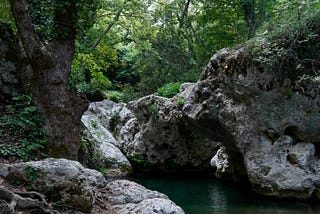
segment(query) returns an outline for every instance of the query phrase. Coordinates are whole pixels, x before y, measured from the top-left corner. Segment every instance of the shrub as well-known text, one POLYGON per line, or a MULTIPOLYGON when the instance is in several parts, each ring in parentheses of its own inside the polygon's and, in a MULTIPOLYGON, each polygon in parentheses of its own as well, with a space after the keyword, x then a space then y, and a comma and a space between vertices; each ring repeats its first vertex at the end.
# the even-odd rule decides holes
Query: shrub
POLYGON ((277 14, 278 19, 272 21, 264 28, 264 32, 257 36, 249 42, 249 47, 251 48, 254 61, 259 64, 264 65, 264 68, 271 71, 280 70, 283 77, 290 77, 291 79, 295 79, 304 74, 312 76, 319 76, 319 69, 320 65, 319 60, 320 40, 320 24, 320 3, 312 0, 303 1, 306 3, 299 4, 295 1, 289 4, 288 0, 284 0, 282 6, 279 4, 277 14))
POLYGON ((28 95, 22 95, 13 98, 11 103, 4 108, 5 110, 4 114, 0 116, 0 133, 2 134, 2 138, 0 142, 0 157, 7 158, 11 157, 20 158, 24 160, 29 160, 44 155, 42 152, 47 142, 46 136, 46 131, 42 129, 44 122, 41 117, 37 114, 37 110, 32 101, 32 96, 28 95))
POLYGON ((179 91, 181 84, 181 82, 176 82, 178 83, 169 83, 164 85, 157 90, 158 94, 161 96, 165 97, 170 98, 176 95, 179 91))
POLYGON ((123 94, 121 92, 117 91, 104 91, 103 94, 104 98, 111 100, 115 102, 119 102, 123 100, 123 94))

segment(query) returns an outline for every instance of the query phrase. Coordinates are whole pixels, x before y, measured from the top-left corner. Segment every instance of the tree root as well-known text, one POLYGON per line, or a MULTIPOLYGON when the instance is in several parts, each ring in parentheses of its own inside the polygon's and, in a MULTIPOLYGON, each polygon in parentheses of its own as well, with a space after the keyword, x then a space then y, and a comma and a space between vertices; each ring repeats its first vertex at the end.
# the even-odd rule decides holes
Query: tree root
POLYGON ((53 214, 55 213, 47 202, 44 195, 41 194, 37 192, 27 192, 11 191, 4 187, 5 186, 0 186, 0 213, 7 214, 19 213, 19 212, 23 213, 27 213, 48 214, 53 214))

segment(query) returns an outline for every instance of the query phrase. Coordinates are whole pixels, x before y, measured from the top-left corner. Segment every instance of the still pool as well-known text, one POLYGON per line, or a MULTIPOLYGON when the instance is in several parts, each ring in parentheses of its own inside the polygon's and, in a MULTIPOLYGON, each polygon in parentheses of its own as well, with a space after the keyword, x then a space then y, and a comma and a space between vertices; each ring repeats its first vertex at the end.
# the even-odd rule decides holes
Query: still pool
POLYGON ((214 178, 190 177, 172 177, 168 176, 164 177, 152 177, 150 176, 146 177, 138 176, 130 179, 152 190, 156 190, 166 194, 170 199, 183 208, 186 214, 267 214, 289 214, 320 213, 320 204, 315 204, 293 201, 281 201, 262 198, 251 192, 249 186, 241 184, 227 183, 223 183, 213 179, 214 178))

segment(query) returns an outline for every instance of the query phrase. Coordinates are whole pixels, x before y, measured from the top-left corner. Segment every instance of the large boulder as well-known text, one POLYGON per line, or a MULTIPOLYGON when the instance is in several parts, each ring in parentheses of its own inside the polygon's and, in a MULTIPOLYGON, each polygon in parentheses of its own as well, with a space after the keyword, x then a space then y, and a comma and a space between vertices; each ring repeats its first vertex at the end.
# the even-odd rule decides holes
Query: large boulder
POLYGON ((62 207, 64 205, 73 207, 83 212, 87 212, 92 209, 98 193, 98 189, 103 187, 106 185, 106 181, 101 173, 94 170, 84 168, 79 162, 63 159, 56 159, 50 158, 40 161, 11 164, 0 164, 0 176, 14 184, 23 184, 29 189, 39 192, 47 197, 51 201, 55 203, 61 203, 62 207))
POLYGON ((285 198, 293 198, 308 199, 314 197, 319 198, 320 178, 319 158, 320 150, 320 85, 302 78, 281 74, 281 65, 272 70, 264 69, 261 65, 253 63, 253 60, 246 47, 240 47, 235 50, 224 49, 212 57, 201 78, 196 84, 187 88, 178 95, 184 99, 184 104, 182 108, 182 115, 202 130, 211 140, 222 142, 227 159, 227 169, 222 169, 231 176, 235 176, 235 169, 248 176, 254 190, 261 194, 285 198))
POLYGON ((185 212, 165 195, 156 191, 151 191, 140 185, 131 181, 125 180, 116 180, 107 184, 105 191, 106 191, 103 196, 105 203, 109 205, 108 208, 108 213, 112 213, 119 214, 127 213, 156 214, 166 214, 170 213, 175 214, 182 214, 185 212))
POLYGON ((175 204, 165 195, 156 191, 151 191, 140 185, 131 181, 125 180, 119 180, 107 181, 101 173, 95 170, 84 168, 79 162, 63 159, 57 159, 49 158, 41 161, 20 163, 12 164, 0 164, 0 213, 40 213, 53 214, 66 213, 65 209, 70 210, 70 213, 103 213, 108 214, 117 213, 121 214, 126 213, 164 213, 175 213, 177 214, 184 213, 182 209, 175 204))
POLYGON ((128 103, 128 108, 132 110, 136 118, 128 121, 125 126, 121 129, 122 145, 122 149, 130 160, 136 165, 138 169, 163 171, 167 172, 180 170, 189 171, 187 170, 200 171, 210 168, 210 160, 217 150, 220 142, 211 140, 204 135, 196 126, 192 126, 186 123, 181 112, 183 101, 178 102, 177 98, 169 99, 155 95, 149 95, 128 103))
POLYGON ((120 144, 116 138, 120 130, 124 123, 133 117, 132 113, 126 108, 125 104, 118 104, 109 100, 105 100, 100 102, 91 103, 87 111, 83 115, 81 120, 84 125, 84 128, 82 136, 82 143, 80 151, 81 153, 80 158, 80 162, 89 167, 103 171, 105 175, 112 176, 124 176, 129 174, 133 171, 130 163, 120 149, 120 144))
POLYGON ((154 95, 150 95, 129 103, 127 105, 123 103, 115 103, 109 100, 105 100, 101 102, 91 103, 88 110, 82 115, 82 121, 85 127, 83 134, 80 162, 91 168, 99 169, 106 168, 106 175, 126 175, 132 171, 128 158, 136 170, 146 171, 159 170, 168 172, 180 170, 189 170, 198 171, 210 169, 210 160, 218 149, 220 143, 209 139, 200 130, 195 127, 189 127, 183 120, 181 110, 182 105, 175 100, 165 98, 154 95))

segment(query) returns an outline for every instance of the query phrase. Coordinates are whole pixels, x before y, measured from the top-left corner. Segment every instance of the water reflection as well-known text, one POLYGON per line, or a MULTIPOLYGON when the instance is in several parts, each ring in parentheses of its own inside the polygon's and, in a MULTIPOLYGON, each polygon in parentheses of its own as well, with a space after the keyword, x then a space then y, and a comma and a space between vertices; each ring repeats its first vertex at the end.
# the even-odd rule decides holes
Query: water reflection
POLYGON ((230 183, 221 183, 211 178, 185 177, 142 177, 131 179, 145 186, 150 189, 162 192, 168 195, 170 199, 183 208, 186 214, 320 214, 320 204, 312 204, 294 201, 274 201, 259 197, 251 192, 249 186, 230 183))
POLYGON ((209 205, 213 212, 214 211, 219 211, 219 212, 223 211, 227 211, 227 197, 224 190, 223 190, 222 186, 214 184, 210 185, 208 185, 208 199, 209 205))

